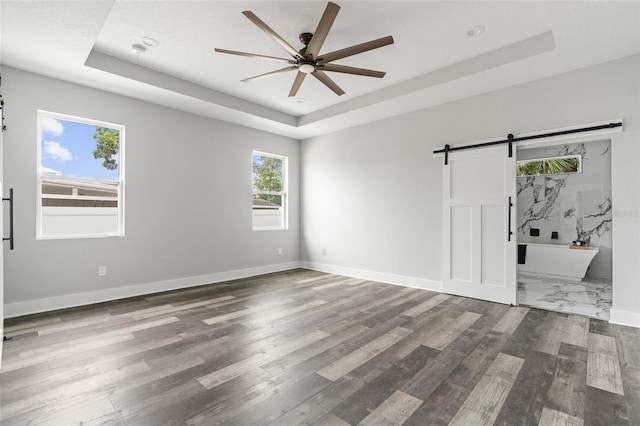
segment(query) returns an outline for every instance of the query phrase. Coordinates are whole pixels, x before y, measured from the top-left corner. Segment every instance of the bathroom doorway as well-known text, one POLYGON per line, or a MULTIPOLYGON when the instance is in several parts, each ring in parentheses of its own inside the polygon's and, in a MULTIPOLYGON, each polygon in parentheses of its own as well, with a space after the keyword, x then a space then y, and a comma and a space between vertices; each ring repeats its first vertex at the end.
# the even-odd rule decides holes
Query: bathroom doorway
POLYGON ((568 143, 540 146, 522 147, 517 150, 518 171, 517 186, 518 293, 518 303, 538 308, 561 312, 580 314, 608 321, 612 302, 612 231, 611 140, 607 139, 587 142, 568 143))

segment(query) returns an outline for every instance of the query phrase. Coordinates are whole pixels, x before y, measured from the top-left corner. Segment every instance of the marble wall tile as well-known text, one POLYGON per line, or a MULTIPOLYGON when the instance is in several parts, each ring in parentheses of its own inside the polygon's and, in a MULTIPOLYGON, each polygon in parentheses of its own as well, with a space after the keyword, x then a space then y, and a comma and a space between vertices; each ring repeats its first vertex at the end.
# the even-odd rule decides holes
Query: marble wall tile
POLYGON ((611 279, 611 234, 612 212, 610 140, 577 144, 573 144, 518 150, 518 160, 542 158, 578 154, 582 155, 582 173, 517 177, 518 241, 523 243, 530 242, 568 244, 575 240, 587 241, 590 245, 599 247, 600 251, 591 264, 587 276, 599 278, 611 279), (540 237, 530 236, 530 228, 540 228, 540 237), (551 239, 552 232, 558 232, 558 240, 551 239))

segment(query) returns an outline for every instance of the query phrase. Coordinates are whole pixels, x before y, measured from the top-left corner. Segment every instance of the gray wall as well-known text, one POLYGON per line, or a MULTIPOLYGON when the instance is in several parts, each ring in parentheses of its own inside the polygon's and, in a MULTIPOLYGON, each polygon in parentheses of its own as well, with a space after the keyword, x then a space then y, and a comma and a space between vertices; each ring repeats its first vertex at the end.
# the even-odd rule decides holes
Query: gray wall
POLYGON ((433 158, 432 149, 445 138, 435 130, 439 120, 451 121, 445 110, 436 116, 423 119, 424 113, 406 115, 302 142, 303 182, 302 224, 302 256, 305 261, 404 276, 440 281, 441 247, 441 169, 439 160, 433 158))
POLYGON ((637 260, 640 252, 640 166, 640 55, 548 78, 347 130, 302 141, 302 212, 303 234, 301 252, 304 260, 329 271, 349 267, 378 274, 405 275, 416 280, 441 281, 442 245, 442 158, 434 158, 431 151, 443 146, 504 137, 509 133, 519 134, 620 118, 625 120, 624 132, 612 135, 613 241, 614 321, 640 325, 640 264, 637 260))
POLYGON ((299 145, 298 141, 190 114, 9 68, 2 68, 2 78, 7 130, 4 135, 5 188, 16 188, 15 220, 16 247, 14 251, 5 250, 5 304, 144 284, 299 261, 299 145), (39 109, 126 125, 125 237, 60 240, 36 240, 36 113, 39 109), (253 149, 289 156, 290 214, 289 231, 252 231, 251 154, 253 149), (107 277, 97 277, 97 265, 107 265, 107 277), (277 247, 283 248, 283 255, 277 256, 277 247))
POLYGON ((592 261, 587 272, 588 277, 611 279, 612 245, 611 144, 609 140, 584 143, 552 146, 522 150, 518 151, 517 160, 545 158, 563 155, 582 155, 582 173, 539 176, 522 176, 517 178, 518 242, 553 244, 568 244, 579 239, 599 248, 598 253, 592 261), (530 236, 530 228, 537 228, 540 232, 539 236, 530 236), (554 240, 550 237, 554 231, 558 233, 558 239, 554 240))
POLYGON ((433 158, 432 150, 446 143, 455 144, 568 126, 617 118, 625 119, 624 132, 612 135, 613 262, 614 302, 611 321, 640 325, 640 263, 636 262, 640 247, 640 96, 640 55, 526 84, 303 141, 300 150, 296 141, 7 68, 3 70, 3 94, 6 100, 5 167, 5 188, 16 188, 16 251, 5 253, 5 304, 75 294, 237 270, 259 271, 259 266, 295 264, 301 259, 310 265, 355 273, 364 272, 390 282, 427 284, 441 282, 442 219, 441 214, 442 158, 433 158), (35 241, 36 135, 36 108, 127 125, 126 168, 126 238, 35 241), (291 209, 289 232, 251 232, 250 152, 254 149, 290 156, 291 209), (96 266, 108 265, 109 276, 97 277, 96 266), (283 247, 283 256, 276 256, 276 247, 283 247))

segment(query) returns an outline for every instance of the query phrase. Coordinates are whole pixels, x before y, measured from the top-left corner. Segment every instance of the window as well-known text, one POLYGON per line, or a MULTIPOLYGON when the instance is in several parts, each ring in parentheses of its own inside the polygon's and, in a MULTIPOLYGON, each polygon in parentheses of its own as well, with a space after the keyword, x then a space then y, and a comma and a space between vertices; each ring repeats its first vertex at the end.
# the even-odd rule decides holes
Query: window
POLYGON ((37 188, 37 238, 80 238, 124 235, 124 195, 123 191, 124 173, 124 126, 42 111, 38 111, 37 188))
POLYGON ((252 186, 253 190, 252 211, 253 230, 270 230, 287 229, 287 157, 254 151, 252 155, 252 186))
POLYGON ((552 174, 581 173, 581 155, 571 155, 567 156, 562 156, 539 159, 516 161, 517 176, 545 175, 552 174))

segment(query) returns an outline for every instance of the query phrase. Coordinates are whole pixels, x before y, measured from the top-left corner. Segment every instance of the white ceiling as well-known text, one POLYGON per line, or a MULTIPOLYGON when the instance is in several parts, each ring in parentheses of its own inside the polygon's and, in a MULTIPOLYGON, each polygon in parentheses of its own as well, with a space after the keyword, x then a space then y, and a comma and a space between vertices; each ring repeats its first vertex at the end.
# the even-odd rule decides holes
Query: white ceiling
POLYGON ((296 98, 304 98, 303 104, 287 96, 294 78, 293 72, 247 83, 239 80, 284 67, 280 63, 213 52, 215 47, 287 58, 288 54, 240 12, 251 10, 297 49, 302 47, 297 34, 314 31, 327 1, 134 1, 130 0, 78 1, 0 1, 1 34, 0 59, 1 64, 272 132, 301 139, 545 77, 640 53, 640 1, 532 1, 468 1, 373 1, 335 0, 342 7, 321 51, 328 52, 389 35, 394 36, 395 44, 341 60, 335 63, 388 72, 383 79, 332 73, 331 77, 347 92, 340 98, 313 78, 306 78, 296 98), (160 43, 137 58, 129 47, 144 37, 152 37, 160 43), (485 25, 486 33, 474 39, 465 34, 475 25, 485 25))

